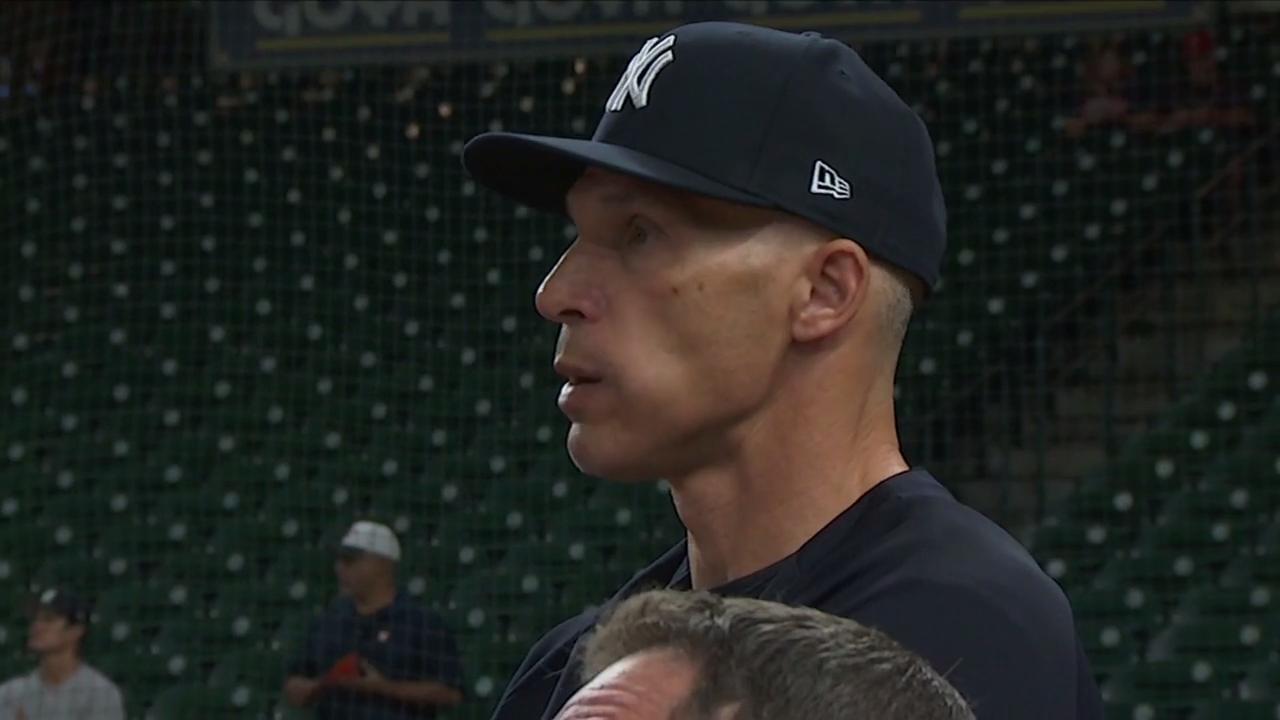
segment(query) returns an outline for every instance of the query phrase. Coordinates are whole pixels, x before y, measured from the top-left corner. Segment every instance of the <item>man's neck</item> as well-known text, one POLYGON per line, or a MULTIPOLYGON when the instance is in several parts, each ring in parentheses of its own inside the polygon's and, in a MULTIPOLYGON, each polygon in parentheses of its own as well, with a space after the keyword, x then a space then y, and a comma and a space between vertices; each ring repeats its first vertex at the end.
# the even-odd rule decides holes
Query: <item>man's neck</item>
POLYGON ((352 598, 357 614, 362 615, 371 615, 391 605, 395 601, 396 590, 394 586, 387 586, 374 589, 364 596, 352 598))
POLYGON ((74 651, 68 650, 47 654, 42 656, 39 663, 39 676, 44 684, 50 686, 56 686, 61 684, 71 677, 80 667, 80 660, 74 651))
MULTIPOLYGON (((689 563, 693 589, 712 588, 759 570, 788 557, 880 481, 910 468, 899 451, 890 398, 886 397, 857 409, 843 427, 805 411, 805 398, 795 398, 788 413, 745 430, 724 462, 671 480, 676 507, 687 530, 689 563)), ((824 402, 814 397, 814 406, 824 402)))

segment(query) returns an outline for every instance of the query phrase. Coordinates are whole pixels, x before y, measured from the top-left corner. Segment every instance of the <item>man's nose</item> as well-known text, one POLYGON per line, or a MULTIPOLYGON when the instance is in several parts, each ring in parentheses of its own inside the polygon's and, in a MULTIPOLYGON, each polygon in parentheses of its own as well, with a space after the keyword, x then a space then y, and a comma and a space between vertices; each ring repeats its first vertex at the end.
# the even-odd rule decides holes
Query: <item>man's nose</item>
POLYGON ((565 252, 543 280, 535 295, 535 305, 539 313, 549 321, 564 324, 586 319, 594 319, 600 316, 604 308, 603 285, 601 275, 601 265, 595 251, 585 246, 579 241, 575 241, 565 252))

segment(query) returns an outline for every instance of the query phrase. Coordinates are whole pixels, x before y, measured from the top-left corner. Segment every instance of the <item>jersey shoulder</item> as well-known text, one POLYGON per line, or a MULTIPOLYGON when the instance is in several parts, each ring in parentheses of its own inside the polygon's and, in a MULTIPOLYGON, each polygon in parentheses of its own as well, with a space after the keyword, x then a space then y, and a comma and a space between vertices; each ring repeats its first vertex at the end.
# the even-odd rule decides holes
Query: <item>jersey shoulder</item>
POLYGON ((861 547, 876 548, 875 552, 907 571, 908 576, 917 572, 934 579, 951 579, 958 583, 987 581, 994 576, 1011 575, 1021 581, 1047 589, 1056 587, 1023 546, 1002 527, 981 513, 957 500, 931 476, 925 475, 913 483, 896 486, 877 503, 875 510, 864 517, 848 540, 858 542, 861 547))
POLYGON ((30 672, 13 676, 0 682, 0 699, 3 699, 24 693, 34 679, 35 675, 35 670, 30 672))
POLYGON ((84 671, 82 683, 87 688, 103 697, 117 699, 121 698, 121 692, 117 685, 108 676, 92 665, 85 664, 83 667, 84 671))

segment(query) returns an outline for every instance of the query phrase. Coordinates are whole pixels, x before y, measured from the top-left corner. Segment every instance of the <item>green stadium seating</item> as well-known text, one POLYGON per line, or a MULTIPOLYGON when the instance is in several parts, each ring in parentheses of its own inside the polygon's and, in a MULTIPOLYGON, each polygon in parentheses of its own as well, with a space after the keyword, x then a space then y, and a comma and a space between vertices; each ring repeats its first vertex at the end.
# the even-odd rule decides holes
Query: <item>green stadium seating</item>
POLYGON ((233 707, 227 695, 218 689, 193 684, 170 687, 159 691, 154 702, 147 710, 146 720, 185 720, 196 717, 219 718, 244 717, 238 713, 242 708, 233 707))
POLYGON ((1188 593, 1179 604, 1173 615, 1175 619, 1182 620, 1216 618, 1242 620, 1254 617, 1265 616, 1271 609, 1275 601, 1272 588, 1265 585, 1245 585, 1235 586, 1209 585, 1196 588, 1188 593))
POLYGON ((1150 597, 1152 604, 1165 612, 1190 588, 1207 582, 1212 574, 1211 568, 1200 562, 1193 553, 1156 550, 1151 552, 1120 555, 1111 559, 1093 579, 1093 587, 1126 589, 1132 587, 1139 588, 1150 597))
POLYGON ((1190 716, 1190 720, 1273 720, 1280 715, 1280 703, 1258 703, 1229 701, 1205 703, 1197 706, 1190 716))
POLYGON ((75 588, 86 597, 93 597, 99 592, 117 583, 129 580, 127 572, 128 565, 113 564, 101 558, 87 557, 81 552, 71 551, 52 556, 45 560, 31 578, 31 585, 38 588, 61 587, 75 588))
POLYGON ((306 639, 313 616, 304 612, 293 612, 282 617, 276 631, 268 642, 266 649, 279 653, 288 663, 301 652, 306 639))
POLYGON ((1248 543, 1253 533, 1247 523, 1239 523, 1224 519, 1185 517, 1167 520, 1164 524, 1152 525, 1145 529, 1137 542, 1136 547, 1139 551, 1152 554, 1169 553, 1181 553, 1193 556, 1198 564, 1221 565, 1234 556, 1238 547, 1248 543))
POLYGON ((1235 692, 1242 701, 1255 702, 1267 700, 1280 701, 1280 666, 1272 661, 1260 663, 1251 668, 1239 682, 1235 692))
POLYGON ((1272 588, 1280 586, 1280 555, 1272 551, 1251 556, 1243 555, 1232 561, 1223 571, 1221 575, 1222 583, 1229 587, 1255 587, 1260 586, 1272 588))
POLYGON ((198 615, 199 591, 197 587, 187 585, 179 581, 169 582, 147 580, 121 584, 107 590, 98 598, 95 608, 95 629, 90 643, 99 643, 105 652, 115 653, 124 650, 133 650, 156 635, 162 626, 170 621, 194 620, 198 615))
POLYGON ((462 659, 467 686, 467 696, 473 700, 472 711, 487 714, 499 698, 503 688, 515 669, 515 661, 511 660, 514 651, 519 650, 514 646, 499 639, 470 644, 464 651, 462 659))
MULTIPOLYGON (((579 73, 557 60, 436 67, 411 104, 395 101, 393 81, 355 70, 325 101, 299 100, 310 75, 258 76, 251 94, 226 78, 191 70, 172 95, 148 81, 112 88, 87 110, 73 94, 0 120, 0 142, 58 166, 0 189, 0 204, 35 249, 25 257, 18 241, 6 257, 15 319, 1 339, 10 353, 0 369, 0 452, 0 586, 16 590, 0 603, 0 667, 24 665, 20 591, 72 579, 100 597, 93 646, 105 669, 119 668, 135 709, 198 717, 253 717, 277 708, 278 683, 244 683, 273 655, 285 658, 334 590, 332 547, 344 524, 367 514, 392 524, 405 547, 400 579, 418 601, 439 606, 464 635, 475 714, 487 709, 528 644, 557 621, 604 600, 611 590, 684 536, 664 495, 583 478, 563 452, 565 422, 553 405, 555 329, 529 309, 532 291, 565 244, 564 222, 477 193, 457 162, 458 145, 472 131, 498 121, 536 131, 584 133, 626 58, 588 58, 579 73), (421 123, 422 141, 406 144, 403 119, 421 123), (520 111, 513 95, 537 97, 537 111, 520 111), (172 672, 176 656, 194 652, 194 665, 172 672), (83 174, 86 187, 69 192, 63 182, 83 174), (76 150, 73 133, 86 136, 90 151, 76 150), (83 242, 84 228, 93 228, 103 242, 83 242)), ((1059 33, 1037 39, 951 39, 944 63, 928 42, 866 43, 867 59, 929 117, 950 209, 947 280, 913 326, 903 358, 898 398, 902 418, 926 418, 990 370, 1016 388, 1032 365, 1005 359, 1039 341, 1038 330, 1160 221, 1177 226, 1145 262, 1174 264, 1166 251, 1188 233, 1187 198, 1235 152, 1242 139, 1202 127, 1157 136, 1107 126, 1073 140, 1059 133, 1092 38, 1059 33), (974 105, 974 84, 1001 90, 990 108, 974 105)), ((1148 655, 1205 663, 1226 676, 1276 648, 1267 619, 1279 580, 1280 402, 1274 399, 1280 312, 1251 323, 1247 337, 1069 496, 1030 537, 1037 559, 1070 592, 1090 658, 1107 682, 1116 717, 1253 717, 1269 706, 1233 705, 1219 693, 1231 684, 1144 671, 1148 655), (1259 643, 1241 648, 1215 633, 1252 623, 1261 627, 1259 643)), ((1226 22, 1217 47, 1222 59, 1266 69, 1278 59, 1270 29, 1226 22)), ((1181 63, 1178 33, 1154 31, 1125 36, 1141 83, 1181 63)), ((978 428, 916 428, 907 422, 903 441, 933 462, 951 462, 978 428)), ((1280 74, 1261 72, 1242 88, 1269 122, 1280 99, 1280 74)), ((1272 663, 1260 662, 1241 687, 1256 689, 1276 686, 1272 663)))
POLYGON ((1042 559, 1043 567, 1050 576, 1061 583, 1069 585, 1085 582, 1102 566, 1131 535, 1123 524, 1111 525, 1096 520, 1078 521, 1072 518, 1054 518, 1048 519, 1036 527, 1031 543, 1032 550, 1042 559))
POLYGON ((1079 621, 1076 628, 1090 661, 1092 668, 1096 674, 1109 675, 1119 668, 1127 666, 1134 662, 1140 655, 1138 641, 1133 637, 1131 629, 1137 623, 1126 625, 1103 621, 1079 621))
POLYGON ((209 685, 231 688, 243 685, 262 691, 278 691, 284 683, 285 661, 283 655, 277 651, 252 649, 237 649, 219 656, 208 678, 209 685))
POLYGON ((1266 621, 1251 619, 1236 620, 1217 618, 1185 621, 1168 626, 1161 635, 1152 640, 1147 657, 1158 660, 1178 658, 1206 658, 1221 666, 1244 667, 1266 656, 1275 647, 1275 627, 1266 621))
POLYGON ((1204 659, 1187 660, 1149 661, 1128 666, 1114 673, 1103 685, 1103 698, 1108 702, 1142 703, 1154 707, 1159 716, 1184 712, 1197 703, 1216 700, 1227 680, 1221 676, 1213 663, 1204 659))

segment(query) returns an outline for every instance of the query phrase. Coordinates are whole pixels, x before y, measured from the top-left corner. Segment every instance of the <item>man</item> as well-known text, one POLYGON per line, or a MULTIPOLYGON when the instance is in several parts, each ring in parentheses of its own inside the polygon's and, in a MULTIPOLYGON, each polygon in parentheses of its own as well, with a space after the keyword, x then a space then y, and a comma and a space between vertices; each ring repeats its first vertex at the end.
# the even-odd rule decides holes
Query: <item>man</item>
MULTIPOLYGON (((982 718, 1099 718, 1101 702, 1064 595, 1008 533, 953 498, 928 472, 905 462, 896 435, 892 380, 911 311, 938 278, 945 242, 945 211, 928 134, 919 118, 845 45, 814 33, 796 34, 731 23, 697 23, 649 40, 619 80, 591 141, 489 132, 467 143, 462 159, 474 178, 534 208, 567 212, 579 233, 537 291, 537 310, 561 328, 554 369, 567 379, 558 403, 571 422, 567 449, 582 472, 618 482, 667 479, 687 538, 618 590, 615 601, 654 585, 803 604, 880 629, 945 673, 982 718)), ((578 688, 574 647, 596 618, 588 612, 553 629, 533 647, 499 701, 496 718, 552 718, 578 688)))
POLYGON ((83 647, 90 621, 90 607, 84 600, 68 590, 53 588, 44 591, 35 602, 27 648, 39 656, 38 668, 30 674, 11 679, 0 686, 0 720, 124 720, 122 694, 112 681, 83 660, 83 647))
POLYGON ((437 708, 453 707, 462 701, 460 664, 455 640, 439 616, 413 604, 396 585, 396 568, 401 556, 399 541, 388 526, 368 521, 355 522, 341 541, 335 569, 342 595, 313 623, 299 657, 290 665, 284 689, 286 700, 298 707, 313 706, 317 719, 356 718, 388 720, 435 718, 437 708))
POLYGON ((559 720, 615 719, 622 720, 833 720, 847 718, 876 718, 880 720, 971 720, 974 716, 954 688, 921 659, 876 630, 808 608, 795 608, 767 601, 741 598, 725 599, 710 593, 657 590, 634 595, 619 605, 600 624, 585 646, 583 687, 560 712, 559 720))

